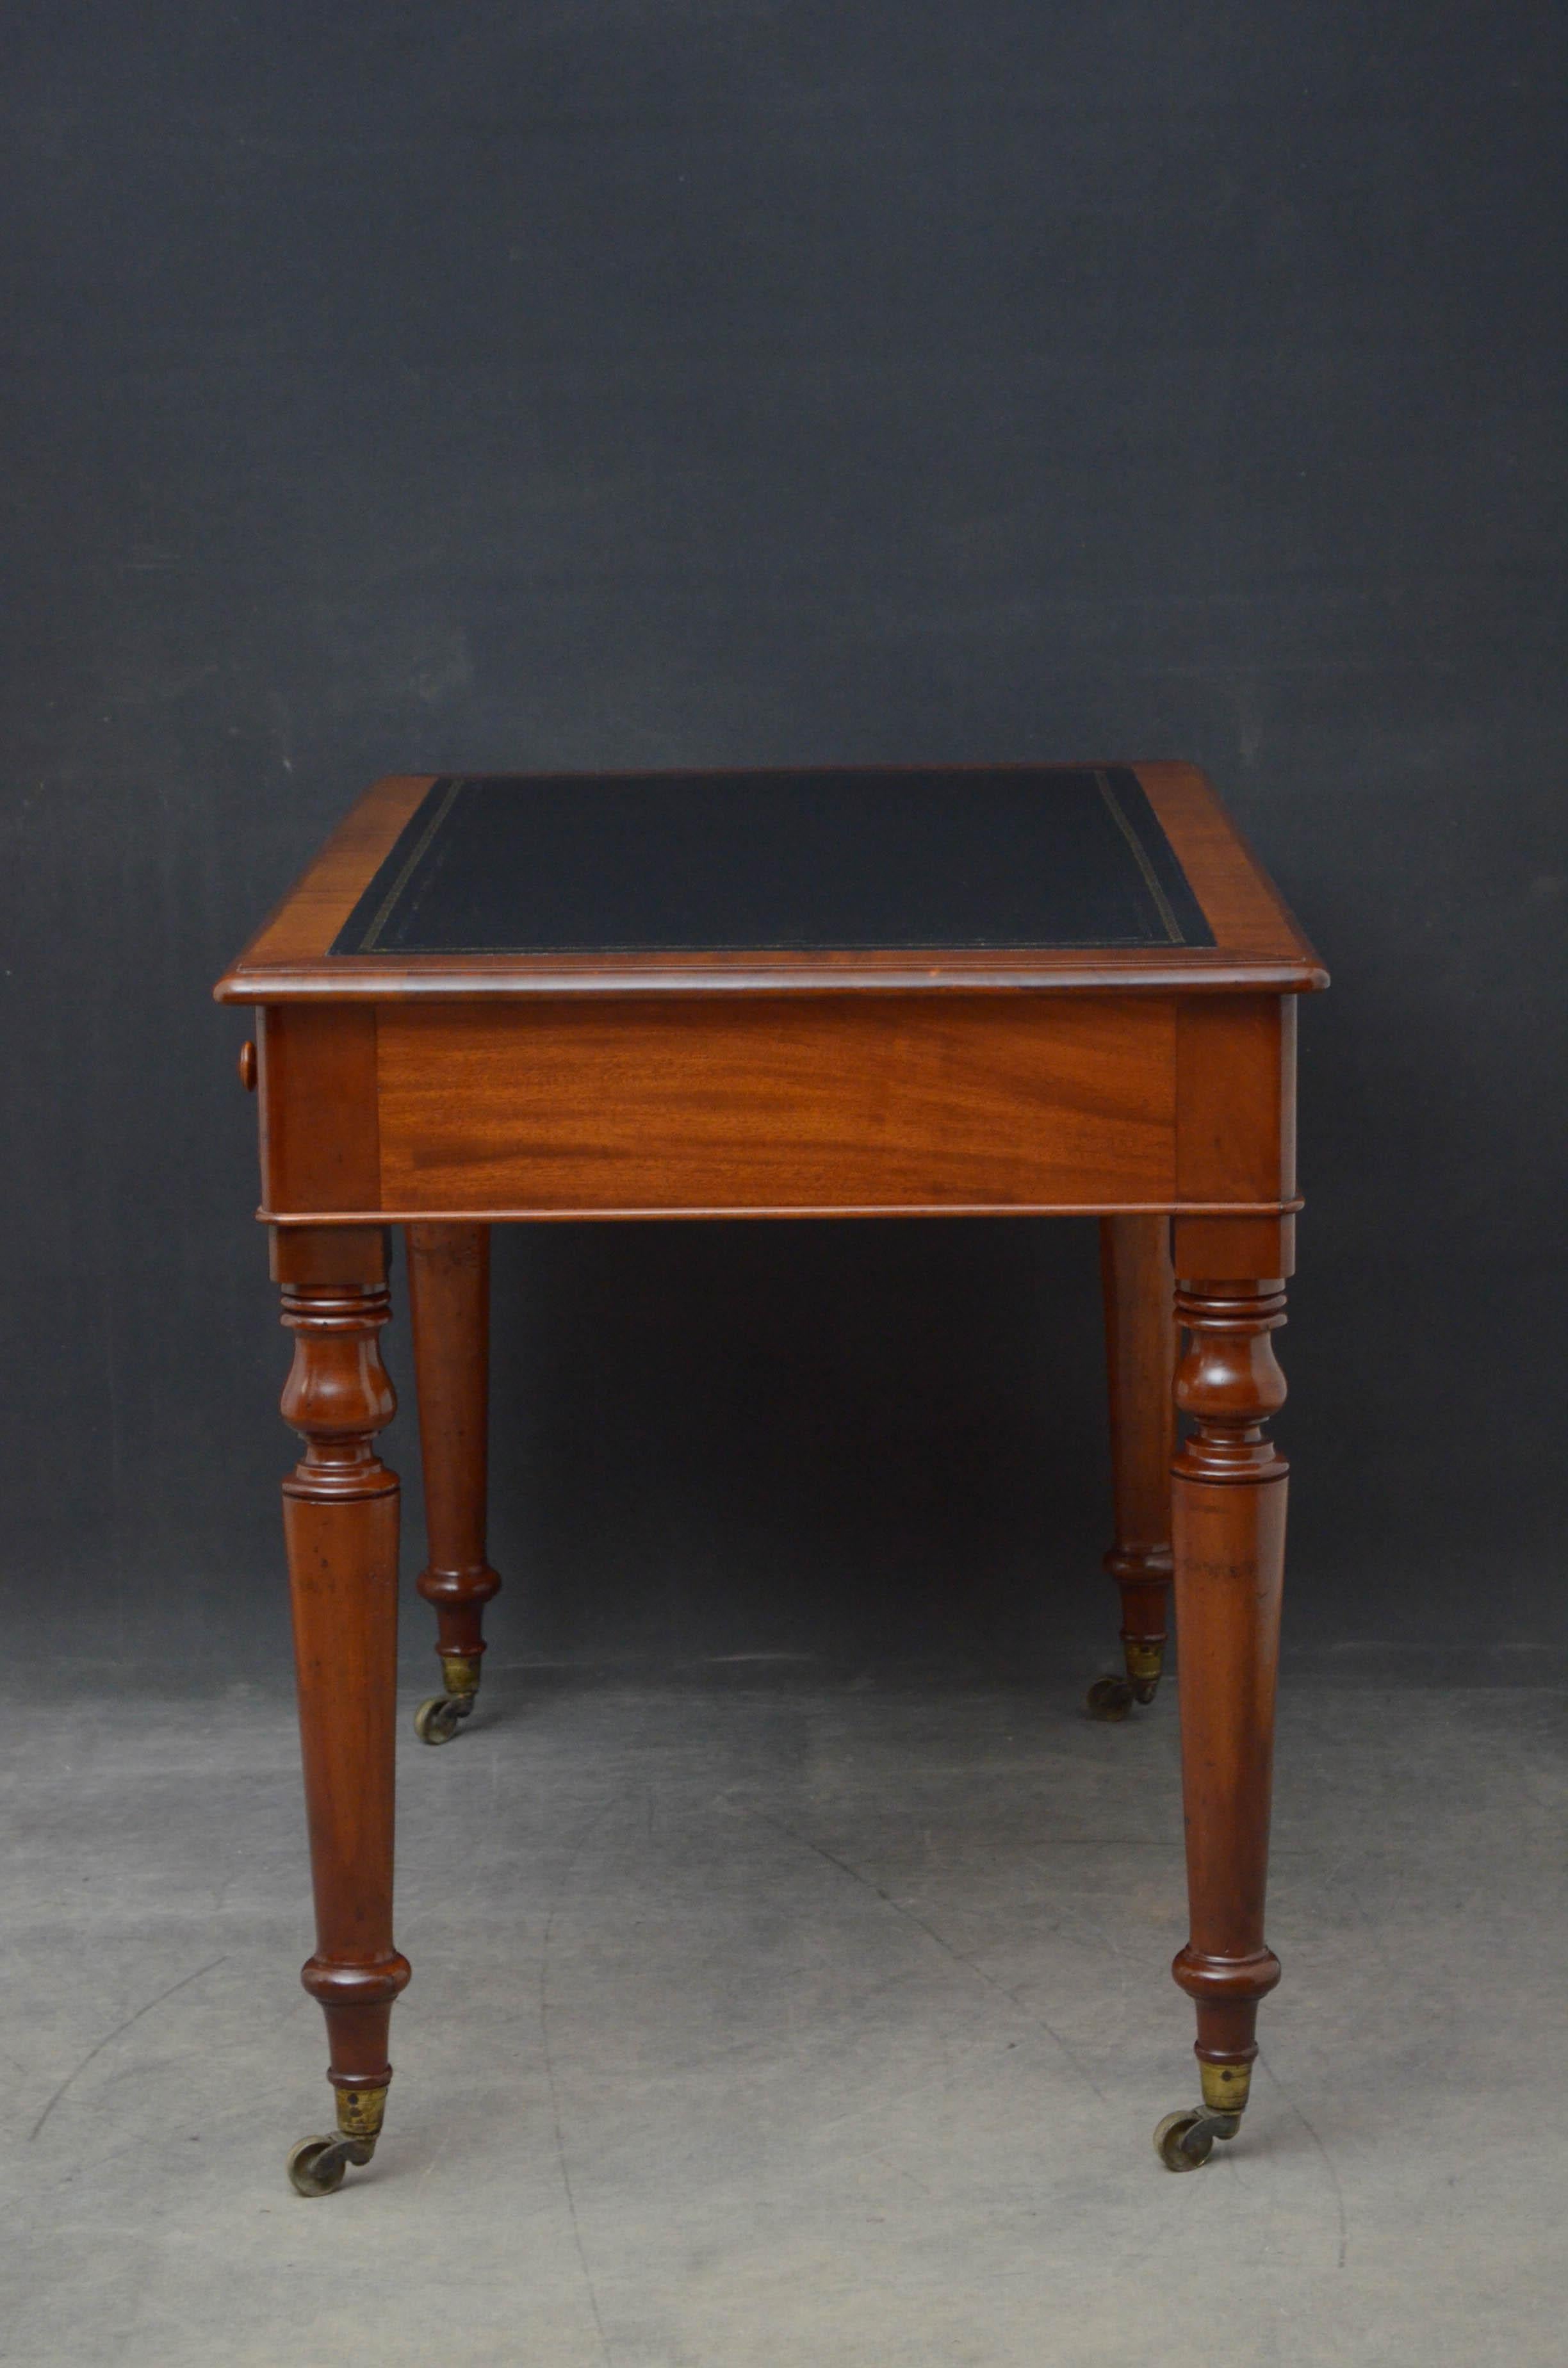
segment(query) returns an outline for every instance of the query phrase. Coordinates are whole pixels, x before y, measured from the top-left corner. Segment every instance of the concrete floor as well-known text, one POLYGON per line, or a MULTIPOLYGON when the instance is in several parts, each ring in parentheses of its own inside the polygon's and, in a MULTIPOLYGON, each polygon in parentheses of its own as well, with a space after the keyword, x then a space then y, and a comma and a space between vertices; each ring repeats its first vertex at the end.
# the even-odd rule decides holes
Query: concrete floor
POLYGON ((298 2201, 283 2182, 285 2148, 326 2118, 320 2021, 294 1981, 310 1933, 290 1705, 241 1686, 222 1701, 33 1700, 5 1720, 5 2159, 0 2360, 108 2368, 740 2368, 764 2363, 1331 2368, 1332 2362, 1561 2364, 1568 2356, 1564 1696, 1557 1691, 1294 1687, 1284 1698, 1271 1937, 1286 1965, 1244 2137, 1202 2174, 1174 2179, 1153 2157, 1153 2121, 1194 2095, 1188 2010, 1165 1972, 1184 1929, 1174 1702, 1119 1729, 1087 1725, 1068 1691, 535 1691, 501 1671, 473 1727, 449 1749, 403 1751, 399 1938, 416 1972, 393 2023, 398 2076, 381 2155, 330 2200, 298 2201))

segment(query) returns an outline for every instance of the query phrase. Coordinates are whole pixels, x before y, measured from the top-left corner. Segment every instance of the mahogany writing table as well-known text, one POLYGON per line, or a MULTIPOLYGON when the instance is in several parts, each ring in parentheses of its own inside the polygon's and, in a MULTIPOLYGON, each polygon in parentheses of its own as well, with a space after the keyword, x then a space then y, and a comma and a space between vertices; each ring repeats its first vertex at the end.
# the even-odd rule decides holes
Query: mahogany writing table
POLYGON ((1279 1975, 1262 1932, 1287 1468, 1267 1430, 1286 1393, 1272 1347, 1293 1264, 1295 998, 1327 978, 1199 772, 1159 765, 383 780, 369 791, 215 991, 259 1011, 242 1069, 259 1088, 263 1209, 295 1356, 281 1404, 305 1451, 283 1486, 318 1941, 301 1978, 325 2011, 339 2132, 295 2148, 290 2172, 301 2193, 325 2193, 372 2153, 385 2108, 390 2009, 410 1975, 392 1933, 398 1485, 373 1444, 395 1404, 381 1355, 390 1226, 405 1227, 428 1520, 428 1563, 417 1584, 437 1612, 443 1689, 416 1715, 426 1742, 449 1740, 475 1703, 484 1605, 500 1585, 485 1553, 488 1245, 492 1223, 565 1219, 1095 1213, 1101 1221, 1115 1478, 1115 1542, 1106 1564, 1120 1588, 1126 1678, 1096 1686, 1088 1706, 1113 1718, 1155 1695, 1174 1567, 1191 1926, 1174 1976, 1196 2004, 1202 2105, 1162 2122, 1155 2141, 1169 2169, 1193 2169, 1236 2132, 1248 2092, 1257 2005, 1279 1975))

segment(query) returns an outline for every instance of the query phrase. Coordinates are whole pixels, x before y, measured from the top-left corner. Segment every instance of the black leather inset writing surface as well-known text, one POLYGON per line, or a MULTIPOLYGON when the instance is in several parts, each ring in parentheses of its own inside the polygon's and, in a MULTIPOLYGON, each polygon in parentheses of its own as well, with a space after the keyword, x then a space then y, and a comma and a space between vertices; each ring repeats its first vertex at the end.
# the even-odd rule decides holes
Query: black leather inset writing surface
POLYGON ((426 796, 333 946, 334 954, 446 954, 760 950, 958 950, 1212 945, 1212 934, 1135 775, 1122 767, 1070 769, 836 770, 767 773, 486 777, 442 780, 426 796))

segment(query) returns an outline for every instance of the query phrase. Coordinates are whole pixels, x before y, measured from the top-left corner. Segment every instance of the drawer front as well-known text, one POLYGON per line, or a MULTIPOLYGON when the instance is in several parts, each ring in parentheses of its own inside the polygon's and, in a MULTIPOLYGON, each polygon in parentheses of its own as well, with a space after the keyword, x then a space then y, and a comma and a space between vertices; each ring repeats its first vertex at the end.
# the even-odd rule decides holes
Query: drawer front
POLYGON ((390 1213, 579 1214, 1041 1209, 1169 1203, 1176 1183, 1176 1026, 1175 1003, 1159 997, 859 996, 833 997, 567 998, 497 1004, 381 1006, 377 1018, 376 1065, 381 1207, 390 1213))

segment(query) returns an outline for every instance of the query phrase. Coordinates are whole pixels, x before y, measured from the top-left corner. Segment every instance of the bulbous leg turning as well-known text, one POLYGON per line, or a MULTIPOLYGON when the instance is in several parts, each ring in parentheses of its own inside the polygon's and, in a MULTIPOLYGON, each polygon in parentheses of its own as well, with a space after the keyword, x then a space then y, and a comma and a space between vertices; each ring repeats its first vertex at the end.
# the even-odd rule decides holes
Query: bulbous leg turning
POLYGON ((1175 1462, 1174 1532, 1176 1613, 1181 1637, 1180 1698, 1190 1938, 1173 1964, 1173 1977, 1196 2005, 1202 2103, 1199 2110, 1165 2117, 1155 2133, 1156 2150, 1168 2169, 1192 2169, 1210 2158, 1215 2143, 1236 2135, 1249 2094, 1258 2004, 1278 1982, 1280 1966, 1263 1939, 1285 1523, 1287 1466, 1266 1432, 1286 1393, 1270 1337, 1284 1320, 1285 1292, 1281 1280, 1181 1282, 1176 1307, 1189 1341, 1176 1377, 1176 1400, 1192 1422, 1175 1462))
POLYGON ((281 1407, 304 1441, 304 1452, 283 1488, 317 1943, 301 1980, 324 2010, 337 2114, 336 2136, 307 2140, 290 2156, 290 2177, 298 2192, 317 2197, 338 2187, 348 2165, 369 2162, 379 2136, 392 2070, 387 2048, 391 2010, 410 1973, 392 1939, 399 1484, 375 1453, 375 1435, 391 1418, 396 1402, 380 1355, 379 1334, 389 1315, 381 1235, 350 1230, 293 1234, 274 1242, 274 1269, 283 1285, 283 1321, 294 1335, 294 1359, 281 1407))

